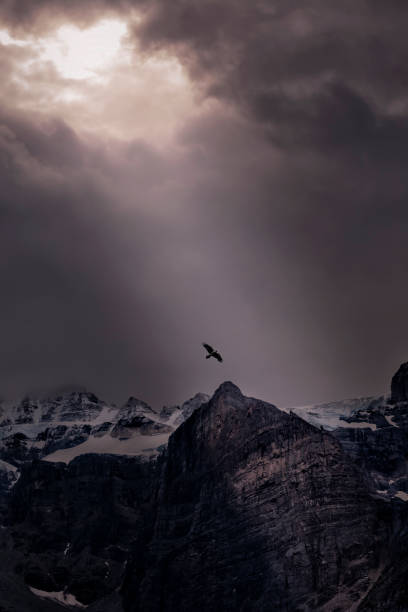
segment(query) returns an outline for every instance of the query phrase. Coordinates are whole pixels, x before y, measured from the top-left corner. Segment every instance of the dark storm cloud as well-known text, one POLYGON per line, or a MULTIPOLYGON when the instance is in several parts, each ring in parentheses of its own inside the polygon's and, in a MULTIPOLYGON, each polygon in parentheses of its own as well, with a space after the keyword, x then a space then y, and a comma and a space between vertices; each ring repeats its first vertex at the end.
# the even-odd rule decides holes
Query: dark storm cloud
POLYGON ((303 6, 298 2, 214 2, 194 3, 182 1, 172 3, 156 2, 138 28, 138 35, 146 46, 173 46, 200 77, 207 74, 213 93, 231 98, 261 122, 268 124, 283 124, 304 123, 312 129, 314 124, 320 131, 319 119, 321 111, 327 115, 322 124, 341 120, 341 103, 348 91, 350 104, 354 93, 357 99, 361 95, 368 105, 381 106, 396 100, 400 94, 405 99, 407 81, 406 64, 408 56, 404 17, 408 15, 407 7, 385 9, 383 4, 375 2, 344 2, 340 7, 337 3, 318 0, 303 6), (337 97, 340 103, 339 109, 335 107, 337 97))
POLYGON ((73 21, 79 25, 84 26, 104 15, 113 14, 128 8, 130 3, 126 0, 92 0, 92 2, 83 2, 79 0, 58 0, 54 2, 50 0, 4 0, 0 6, 0 17, 10 28, 22 31, 36 31, 49 29, 60 23, 73 21))
POLYGON ((183 153, 158 152, 140 140, 123 145, 81 138, 60 119, 40 124, 32 117, 9 112, 1 118, 2 201, 0 238, 5 256, 2 260, 2 377, 5 390, 78 381, 116 397, 133 392, 157 402, 180 399, 197 390, 207 391, 223 378, 232 378, 248 392, 285 405, 381 391, 408 350, 406 264, 408 257, 408 228, 406 162, 408 149, 407 40, 404 26, 408 10, 403 3, 314 1, 306 5, 296 2, 205 1, 107 2, 44 2, 2 2, 0 16, 19 28, 44 28, 68 18, 84 24, 114 11, 128 17, 133 6, 142 11, 142 21, 132 24, 135 41, 146 54, 158 48, 178 55, 204 95, 220 100, 213 109, 187 121, 176 141, 183 153), (198 346, 202 340, 216 344, 226 358, 223 372, 203 371, 198 346))

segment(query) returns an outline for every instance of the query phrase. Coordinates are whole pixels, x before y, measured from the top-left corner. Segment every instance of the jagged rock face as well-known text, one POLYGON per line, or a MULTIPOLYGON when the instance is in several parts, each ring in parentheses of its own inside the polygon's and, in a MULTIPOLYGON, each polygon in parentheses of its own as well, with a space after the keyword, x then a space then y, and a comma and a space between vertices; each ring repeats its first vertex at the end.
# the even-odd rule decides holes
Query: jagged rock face
POLYGON ((202 393, 197 393, 190 399, 185 402, 180 406, 177 405, 173 406, 164 406, 160 413, 160 418, 164 421, 170 421, 177 426, 186 420, 198 408, 209 401, 210 396, 202 393))
POLYGON ((9 490, 13 486, 18 479, 19 475, 19 472, 16 467, 12 465, 0 460, 0 491, 9 490))
POLYGON ((21 477, 11 492, 7 520, 14 542, 14 546, 21 554, 17 569, 28 585, 43 591, 57 592, 67 589, 80 603, 89 604, 119 587, 123 578, 127 559, 132 546, 139 546, 148 533, 147 524, 151 516, 152 488, 154 481, 154 464, 142 463, 139 459, 102 455, 83 455, 67 465, 37 461, 23 467, 21 477))
POLYGON ((365 470, 370 477, 374 488, 378 493, 388 497, 393 497, 401 491, 408 493, 408 468, 406 459, 408 446, 408 432, 401 427, 387 424, 375 430, 366 429, 340 428, 334 431, 333 435, 340 441, 345 451, 361 469, 365 470))
POLYGON ((98 416, 105 406, 93 393, 82 391, 76 391, 50 398, 36 399, 28 397, 23 398, 20 402, 14 403, 12 402, 7 406, 8 412, 15 415, 15 423, 24 424, 39 422, 44 422, 56 420, 61 421, 88 421, 93 419, 98 416))
POLYGON ((131 438, 136 432, 142 435, 153 435, 161 433, 169 433, 173 431, 173 427, 167 425, 162 423, 157 419, 161 418, 145 403, 131 396, 126 403, 121 409, 118 415, 116 423, 111 432, 111 436, 125 440, 131 438))
POLYGON ((199 393, 192 398, 183 403, 180 409, 181 413, 175 421, 175 425, 179 425, 192 415, 195 410, 196 410, 202 405, 208 402, 210 398, 207 394, 199 393))
POLYGON ((384 567, 376 583, 359 607, 357 612, 406 612, 408 609, 408 558, 407 554, 408 546, 408 536, 406 532, 401 534, 390 543, 388 557, 384 562, 384 567))
POLYGON ((8 499, 11 490, 17 481, 20 475, 19 471, 15 466, 1 460, 0 461, 0 520, 2 515, 7 511, 7 507, 8 499))
POLYGON ((135 573, 125 598, 126 610, 143 612, 197 610, 316 610, 335 596, 340 584, 343 591, 343 603, 338 610, 348 610, 353 600, 361 598, 370 585, 370 576, 377 564, 377 542, 383 529, 377 519, 376 502, 368 495, 365 483, 334 438, 293 415, 289 415, 266 403, 242 396, 238 388, 226 382, 216 393, 210 402, 199 409, 171 436, 166 458, 163 462, 153 538, 143 560, 139 555, 134 563, 135 573))
POLYGON ((313 424, 317 424, 330 431, 341 443, 344 449, 356 465, 366 472, 376 493, 387 499, 398 497, 402 499, 408 498, 408 468, 407 461, 408 439, 408 402, 401 401, 404 376, 407 364, 403 364, 393 378, 391 397, 381 396, 374 398, 362 398, 292 409, 300 416, 313 424), (399 401, 394 400, 399 397, 399 401))
POLYGON ((399 369, 393 377, 391 385, 391 401, 395 403, 400 402, 408 402, 408 362, 401 364, 399 369))

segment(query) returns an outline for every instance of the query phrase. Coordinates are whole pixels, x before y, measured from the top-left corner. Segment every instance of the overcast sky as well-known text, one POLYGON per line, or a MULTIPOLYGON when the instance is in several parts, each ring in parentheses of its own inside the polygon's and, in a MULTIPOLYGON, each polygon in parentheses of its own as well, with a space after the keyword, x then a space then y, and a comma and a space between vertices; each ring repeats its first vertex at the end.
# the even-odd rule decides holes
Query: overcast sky
POLYGON ((384 392, 400 362, 408 360, 408 70, 407 3, 396 0, 311 0, 171 0, 9 0, 0 4, 0 186, 0 392, 7 397, 79 383, 105 398, 121 402, 131 393, 157 407, 182 401, 199 391, 210 393, 224 380, 232 380, 245 392, 284 407, 384 392), (223 354, 224 364, 205 359, 201 342, 211 343, 223 354))

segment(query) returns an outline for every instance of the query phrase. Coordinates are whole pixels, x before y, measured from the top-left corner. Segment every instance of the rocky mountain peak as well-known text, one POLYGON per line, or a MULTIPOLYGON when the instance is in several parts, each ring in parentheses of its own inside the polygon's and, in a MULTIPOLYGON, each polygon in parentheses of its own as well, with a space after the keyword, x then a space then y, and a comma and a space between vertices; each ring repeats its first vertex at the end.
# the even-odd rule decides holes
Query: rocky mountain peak
POLYGON ((327 610, 350 610, 352 603, 361 597, 370 585, 367 576, 374 562, 372 550, 376 548, 376 520, 375 509, 362 479, 335 439, 293 414, 287 414, 271 404, 242 395, 234 383, 226 382, 219 387, 210 401, 197 409, 171 436, 161 476, 154 527, 149 545, 149 567, 142 573, 135 567, 129 601, 138 603, 133 609, 169 612, 195 610, 301 610, 321 609, 320 604, 327 603, 327 610), (343 606, 330 601, 342 584, 343 606))
POLYGON ((267 430, 271 432, 294 426, 294 419, 301 429, 310 429, 311 426, 295 416, 291 417, 273 405, 243 395, 238 387, 231 382, 227 381, 220 386, 209 401, 197 408, 187 420, 182 423, 169 439, 169 454, 177 457, 181 451, 184 455, 183 465, 189 471, 199 455, 201 465, 213 465, 223 463, 226 455, 226 449, 233 446, 248 450, 250 442, 258 448, 256 440, 262 438, 267 430), (192 465, 188 465, 191 458, 192 465))
POLYGON ((400 367, 393 377, 391 385, 391 401, 394 403, 400 402, 404 402, 408 401, 408 362, 404 362, 400 367))
POLYGON ((150 413, 154 414, 155 411, 145 402, 131 395, 121 409, 121 412, 125 412, 130 409, 134 413, 138 412, 143 413, 150 413))
POLYGON ((217 399, 219 396, 223 395, 242 396, 242 393, 238 386, 233 383, 234 382, 229 381, 225 381, 217 388, 213 396, 213 399, 217 399))

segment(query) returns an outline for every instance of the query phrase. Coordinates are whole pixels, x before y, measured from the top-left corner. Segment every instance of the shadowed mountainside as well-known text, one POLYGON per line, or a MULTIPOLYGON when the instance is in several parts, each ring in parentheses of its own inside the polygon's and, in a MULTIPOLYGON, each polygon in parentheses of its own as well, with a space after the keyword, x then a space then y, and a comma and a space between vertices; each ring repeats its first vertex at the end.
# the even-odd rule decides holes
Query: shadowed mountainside
POLYGON ((337 595, 341 587, 341 598, 335 606, 340 610, 347 610, 366 593, 376 575, 382 539, 387 531, 381 516, 381 503, 371 497, 362 476, 332 436, 315 428, 296 416, 284 413, 273 406, 242 395, 234 384, 224 383, 209 402, 198 410, 171 436, 166 457, 162 464, 153 537, 147 548, 143 572, 138 558, 134 580, 128 581, 131 594, 126 597, 126 610, 163 611, 190 610, 285 610, 318 609, 337 595))
MULTIPOLYGON (((75 607, 86 606, 89 612, 157 612, 231 610, 347 612, 361 610, 405 612, 408 608, 404 584, 407 576, 408 507, 401 491, 377 491, 378 481, 385 478, 387 469, 399 470, 404 484, 408 447, 404 439, 408 402, 379 400, 364 406, 359 401, 347 414, 351 427, 337 428, 329 432, 265 402, 244 396, 233 383, 223 383, 209 401, 187 403, 184 416, 174 408, 162 410, 161 421, 186 418, 170 436, 167 448, 151 459, 107 454, 83 454, 67 464, 42 461, 20 461, 18 477, 12 469, 3 478, 1 547, 6 564, 0 572, 0 609, 12 610, 18 598, 29 610, 34 594, 52 610, 61 610, 64 597, 75 607), (394 440, 393 432, 400 434, 388 450, 397 462, 386 464, 386 441, 394 440), (362 420, 376 423, 375 429, 366 428, 362 420), (13 598, 4 587, 13 583, 13 598), (376 441, 384 440, 375 452, 376 441)), ((149 407, 143 406, 139 416, 141 403, 135 400, 116 422, 118 435, 127 434, 132 418, 143 424, 149 407)))

